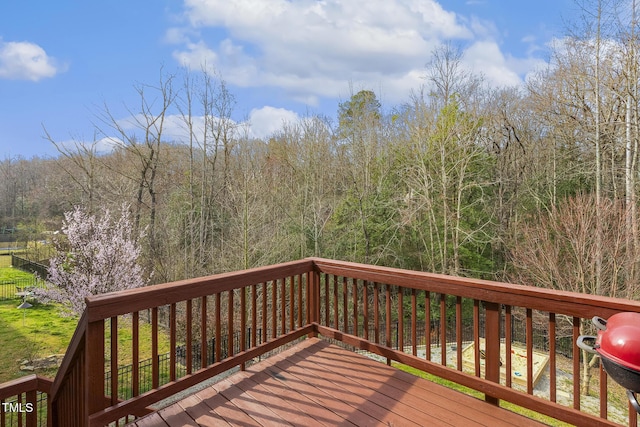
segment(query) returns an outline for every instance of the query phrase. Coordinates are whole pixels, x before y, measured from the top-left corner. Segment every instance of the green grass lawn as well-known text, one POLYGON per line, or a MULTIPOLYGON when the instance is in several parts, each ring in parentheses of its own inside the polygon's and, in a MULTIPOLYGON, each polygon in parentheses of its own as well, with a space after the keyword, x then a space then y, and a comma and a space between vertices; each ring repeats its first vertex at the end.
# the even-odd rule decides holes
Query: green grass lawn
POLYGON ((6 268, 11 266, 11 256, 7 254, 3 254, 1 255, 0 256, 0 268, 6 268))
POLYGON ((4 267, 0 264, 0 281, 9 281, 23 279, 33 279, 33 275, 29 273, 24 272, 15 268, 10 267, 10 256, 9 258, 9 265, 4 267))
MULTIPOLYGON (((58 316, 58 307, 42 304, 32 301, 33 307, 25 310, 16 309, 20 302, 19 298, 10 300, 0 301, 0 343, 2 343, 2 350, 0 358, 0 383, 29 374, 19 370, 20 362, 25 359, 29 359, 34 356, 42 357, 54 354, 64 354, 77 324, 77 319, 58 316)), ((45 376, 53 376, 56 372, 41 372, 45 376)))
MULTIPOLYGON (((28 300, 34 307, 22 310, 17 308, 21 301, 20 299, 0 300, 0 343, 2 347, 0 354, 0 383, 30 374, 19 369, 20 363, 26 359, 45 357, 54 354, 64 354, 77 325, 78 318, 61 316, 61 307, 57 305, 39 303, 32 299, 28 300)), ((119 318, 118 347, 120 351, 119 365, 131 364, 131 321, 127 318, 119 318)), ((140 360, 151 358, 151 329, 150 324, 140 321, 140 360)), ((10 268, 0 268, 0 280, 10 281, 19 279, 32 278, 32 275, 10 268)), ((169 336, 161 331, 159 335, 158 351, 160 355, 169 352, 169 336)), ((54 377, 57 370, 37 371, 39 375, 54 377)), ((107 339, 111 338, 107 323, 105 332, 107 339)), ((106 361, 110 357, 108 344, 106 349, 106 361)), ((16 286, 10 284, 1 286, 16 286)))

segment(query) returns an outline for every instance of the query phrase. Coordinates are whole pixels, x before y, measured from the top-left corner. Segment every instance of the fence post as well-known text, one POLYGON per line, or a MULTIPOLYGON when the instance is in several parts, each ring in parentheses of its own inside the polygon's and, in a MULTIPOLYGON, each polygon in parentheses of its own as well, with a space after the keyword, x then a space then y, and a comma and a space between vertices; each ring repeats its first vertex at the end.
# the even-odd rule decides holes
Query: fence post
POLYGON ((84 379, 86 387, 82 392, 84 392, 84 419, 87 424, 90 415, 98 412, 104 408, 105 398, 104 387, 105 383, 104 360, 105 345, 104 320, 88 321, 85 342, 85 350, 84 379))
MULTIPOLYGON (((500 382, 500 305, 496 303, 485 302, 486 317, 485 318, 485 379, 498 383, 500 382)), ((499 403, 499 399, 485 394, 485 401, 497 406, 499 403)))

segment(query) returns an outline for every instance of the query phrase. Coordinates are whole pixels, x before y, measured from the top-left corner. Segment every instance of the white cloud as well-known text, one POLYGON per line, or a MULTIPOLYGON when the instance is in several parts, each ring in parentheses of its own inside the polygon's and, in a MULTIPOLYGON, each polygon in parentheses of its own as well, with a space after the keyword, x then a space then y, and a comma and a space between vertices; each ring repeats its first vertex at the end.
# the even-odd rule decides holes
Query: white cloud
POLYGON ((265 106, 261 108, 252 110, 249 115, 249 136, 256 138, 266 138, 282 128, 283 123, 293 123, 298 121, 299 117, 297 113, 286 109, 269 106, 265 106))
POLYGON ((521 74, 525 74, 533 69, 543 61, 531 58, 529 59, 519 59, 504 55, 501 51, 497 43, 493 41, 487 40, 473 43, 464 53, 462 60, 468 69, 481 72, 492 85, 497 86, 512 86, 519 85, 522 81, 521 74))
MULTIPOLYGON (((243 87, 275 86, 284 89, 292 99, 315 99, 319 96, 337 96, 350 81, 367 86, 378 87, 389 79, 398 80, 418 69, 423 68, 431 51, 444 39, 471 39, 473 35, 456 14, 445 10, 435 0, 393 0, 383 1, 351 0, 347 2, 335 0, 303 0, 292 2, 284 0, 250 0, 230 2, 226 0, 186 0, 186 15, 191 27, 190 39, 186 42, 180 40, 189 32, 170 29, 165 39, 175 41, 179 47, 174 53, 174 59, 197 70, 205 62, 220 71, 229 83, 243 87), (204 28, 224 29, 223 39, 205 41, 193 32, 204 28)), ((406 93, 396 94, 400 100, 406 93)))
MULTIPOLYGON (((246 88, 270 87, 281 89, 286 97, 309 105, 318 105, 320 98, 343 98, 349 96, 349 84, 384 93, 385 102, 396 103, 405 101, 410 92, 424 83, 425 68, 433 50, 448 40, 464 46, 464 65, 471 71, 484 74, 489 82, 500 86, 521 84, 528 73, 544 61, 535 58, 536 47, 519 57, 504 54, 497 40, 501 37, 495 23, 472 16, 463 16, 447 10, 437 0, 295 0, 184 0, 185 27, 168 29, 165 39, 176 46, 173 57, 182 64, 199 71, 205 63, 207 68, 218 71, 230 85, 246 88)), ((468 4, 481 5, 486 2, 470 0, 468 4)))
POLYGON ((119 138, 115 137, 104 137, 100 139, 90 142, 74 139, 67 140, 59 142, 58 145, 61 149, 70 152, 92 152, 96 154, 103 154, 111 152, 117 147, 123 145, 123 141, 119 138))
POLYGON ((57 66, 55 59, 48 56, 44 49, 36 44, 28 42, 5 42, 0 39, 0 78, 20 80, 26 80, 37 81, 46 78, 52 77, 61 71, 61 67, 57 66))
POLYGON ((119 146, 123 146, 123 142, 120 138, 114 137, 105 137, 94 142, 96 152, 101 153, 108 153, 112 151, 119 146))
MULTIPOLYGON (((241 138, 245 135, 252 138, 266 138, 282 128, 284 122, 290 123, 297 122, 300 118, 297 113, 287 109, 270 106, 251 109, 247 122, 239 122, 229 119, 225 123, 234 128, 236 138, 241 138)), ((176 114, 167 114, 164 119, 163 126, 162 140, 180 144, 189 144, 189 129, 183 116, 176 114)), ((140 124, 146 121, 143 115, 127 117, 117 120, 117 124, 125 131, 131 134, 136 134, 141 141, 143 137, 140 124)), ((198 145, 202 143, 205 127, 205 116, 195 115, 191 117, 194 144, 198 145)), ((215 126, 223 123, 216 117, 210 117, 208 126, 215 126)), ((123 144, 119 138, 104 138, 105 144, 111 140, 123 144)))

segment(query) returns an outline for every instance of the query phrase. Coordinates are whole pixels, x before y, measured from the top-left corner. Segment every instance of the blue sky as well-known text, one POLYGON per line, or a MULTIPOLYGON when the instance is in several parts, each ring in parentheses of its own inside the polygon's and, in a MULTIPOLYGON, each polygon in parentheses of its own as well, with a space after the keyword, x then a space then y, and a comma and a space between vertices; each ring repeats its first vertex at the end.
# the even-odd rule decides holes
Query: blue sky
POLYGON ((564 20, 572 20, 575 8, 573 0, 288 0, 112 0, 100 2, 81 0, 4 0, 0 5, 0 159, 8 158, 57 155, 53 146, 43 138, 43 124, 55 141, 93 141, 110 135, 95 135, 94 121, 106 103, 118 119, 126 120, 129 114, 124 106, 135 107, 138 97, 133 85, 158 82, 161 67, 171 73, 184 66, 199 70, 204 62, 222 75, 237 101, 233 119, 248 122, 253 135, 266 136, 282 124, 310 112, 335 116, 339 102, 349 98, 350 89, 373 89, 387 108, 407 100, 411 90, 422 85, 430 52, 448 39, 464 47, 464 65, 483 74, 494 85, 518 85, 547 59, 549 42, 566 34, 564 20))

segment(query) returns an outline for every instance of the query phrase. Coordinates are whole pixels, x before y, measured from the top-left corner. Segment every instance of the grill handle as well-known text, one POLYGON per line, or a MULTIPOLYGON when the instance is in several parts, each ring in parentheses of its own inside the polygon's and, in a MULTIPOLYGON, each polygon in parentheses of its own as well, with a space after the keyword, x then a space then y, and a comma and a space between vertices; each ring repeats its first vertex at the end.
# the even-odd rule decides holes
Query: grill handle
POLYGON ((592 319, 592 322, 597 329, 602 331, 606 331, 607 320, 604 319, 598 316, 594 316, 592 319))
POLYGON ((576 341, 577 346, 581 349, 588 352, 588 353, 595 354, 597 353, 595 344, 597 336, 592 336, 580 335, 576 341), (585 341, 591 341, 594 343, 591 345, 587 344, 585 341))

